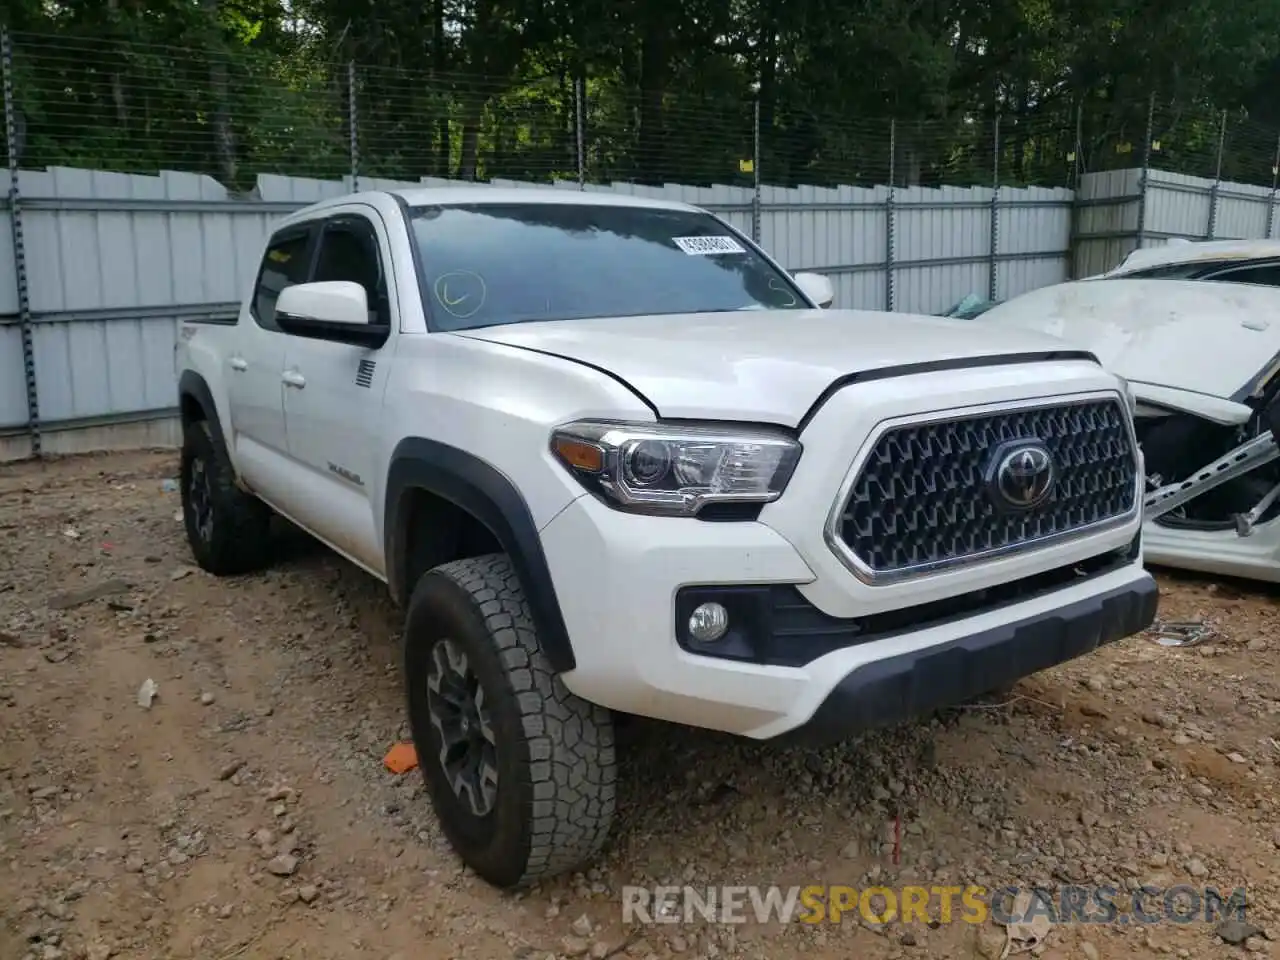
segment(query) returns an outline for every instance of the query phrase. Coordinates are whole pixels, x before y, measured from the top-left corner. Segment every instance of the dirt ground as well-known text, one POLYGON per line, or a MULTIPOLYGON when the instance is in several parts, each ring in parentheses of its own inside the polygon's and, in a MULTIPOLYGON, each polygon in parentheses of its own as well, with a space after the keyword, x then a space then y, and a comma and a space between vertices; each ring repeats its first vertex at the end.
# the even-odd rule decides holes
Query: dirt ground
POLYGON ((499 894, 462 869, 439 834, 417 772, 396 776, 382 765, 387 748, 405 737, 396 649, 399 618, 380 584, 297 533, 282 535, 279 562, 262 575, 219 581, 191 567, 171 482, 177 458, 168 452, 116 455, 0 468, 0 960, 114 957, 293 960, 607 957, 772 958, 999 957, 1005 934, 992 924, 844 924, 623 926, 620 895, 623 885, 796 884, 1099 884, 1247 888, 1254 935, 1233 946, 1223 941, 1216 921, 1055 925, 1036 953, 1047 958, 1222 957, 1272 953, 1280 900, 1277 768, 1280 756, 1280 640, 1276 591, 1162 574, 1162 619, 1203 621, 1216 633, 1195 647, 1165 648, 1146 635, 1024 682, 1012 694, 820 752, 786 750, 642 721, 623 740, 619 817, 609 848, 590 872, 517 896, 499 894), (149 709, 139 705, 139 688, 150 679, 158 691, 149 709), (896 815, 901 842, 889 841, 896 815))

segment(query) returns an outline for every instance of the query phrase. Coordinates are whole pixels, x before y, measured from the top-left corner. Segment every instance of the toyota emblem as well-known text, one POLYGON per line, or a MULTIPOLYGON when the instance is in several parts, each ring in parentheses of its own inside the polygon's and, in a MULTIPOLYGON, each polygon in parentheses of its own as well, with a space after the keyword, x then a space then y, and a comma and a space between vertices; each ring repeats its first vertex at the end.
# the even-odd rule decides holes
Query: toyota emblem
POLYGON ((994 492, 1006 507, 1021 511, 1030 510, 1044 503, 1052 496, 1056 479, 1056 471, 1052 455, 1040 441, 1018 441, 1001 447, 996 452, 995 467, 990 482, 994 492))

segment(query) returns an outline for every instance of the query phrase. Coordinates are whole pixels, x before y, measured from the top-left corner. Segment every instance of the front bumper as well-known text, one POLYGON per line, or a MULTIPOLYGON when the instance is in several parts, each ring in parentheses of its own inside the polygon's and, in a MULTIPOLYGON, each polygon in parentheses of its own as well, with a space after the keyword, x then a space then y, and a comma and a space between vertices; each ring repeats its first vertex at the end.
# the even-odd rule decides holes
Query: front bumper
MULTIPOLYGON (((576 658, 576 667, 561 678, 574 694, 614 710, 766 740, 806 727, 823 738, 838 737, 978 694, 1144 629, 1154 618, 1156 586, 1137 559, 1123 558, 1090 576, 1026 594, 999 605, 931 619, 910 627, 873 632, 847 644, 817 645, 805 656, 762 658, 702 655, 680 645, 675 612, 682 587, 797 585, 817 617, 843 617, 810 588, 818 578, 795 547, 771 526, 761 522, 718 523, 634 515, 615 511, 588 495, 577 499, 542 530, 543 545, 576 658)), ((1069 551, 1059 555, 1065 565, 1079 562, 1069 551)))
POLYGON ((854 669, 838 683, 807 722, 787 735, 807 744, 821 744, 841 740, 853 730, 864 730, 900 722, 974 697, 1078 657, 1147 628, 1153 622, 1158 604, 1158 586, 1148 574, 1121 586, 1074 602, 1058 609, 971 633, 947 643, 869 663, 854 669))

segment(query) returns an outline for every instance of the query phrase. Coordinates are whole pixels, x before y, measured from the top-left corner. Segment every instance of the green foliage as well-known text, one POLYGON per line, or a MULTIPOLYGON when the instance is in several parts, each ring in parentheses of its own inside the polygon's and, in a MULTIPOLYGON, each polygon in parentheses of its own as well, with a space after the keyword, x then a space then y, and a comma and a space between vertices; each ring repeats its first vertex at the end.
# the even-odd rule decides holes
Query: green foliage
POLYGON ((243 190, 260 171, 334 178, 352 171, 352 108, 358 169, 368 177, 550 180, 578 178, 578 91, 585 92, 581 150, 589 180, 749 184, 758 124, 760 175, 766 184, 847 184, 1069 184, 1078 172, 1138 165, 1148 148, 1156 166, 1207 176, 1222 175, 1270 186, 1275 177, 1280 117, 1269 94, 1280 74, 1280 5, 1273 0, 935 0, 473 0, 71 0, 11 0, 4 12, 15 50, 12 74, 21 119, 23 166, 71 165, 139 172, 173 169, 205 172, 243 190))

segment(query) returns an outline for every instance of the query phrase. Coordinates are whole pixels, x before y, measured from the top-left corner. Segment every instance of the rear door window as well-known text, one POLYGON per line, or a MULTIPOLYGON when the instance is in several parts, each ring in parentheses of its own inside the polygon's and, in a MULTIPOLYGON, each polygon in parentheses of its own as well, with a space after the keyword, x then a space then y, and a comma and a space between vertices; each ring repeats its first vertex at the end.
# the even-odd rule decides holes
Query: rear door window
POLYGON ((288 287, 306 281, 310 260, 311 241, 314 230, 309 226, 287 228, 273 236, 264 255, 250 309, 251 314, 260 327, 280 333, 280 328, 275 322, 275 306, 280 293, 288 287))

